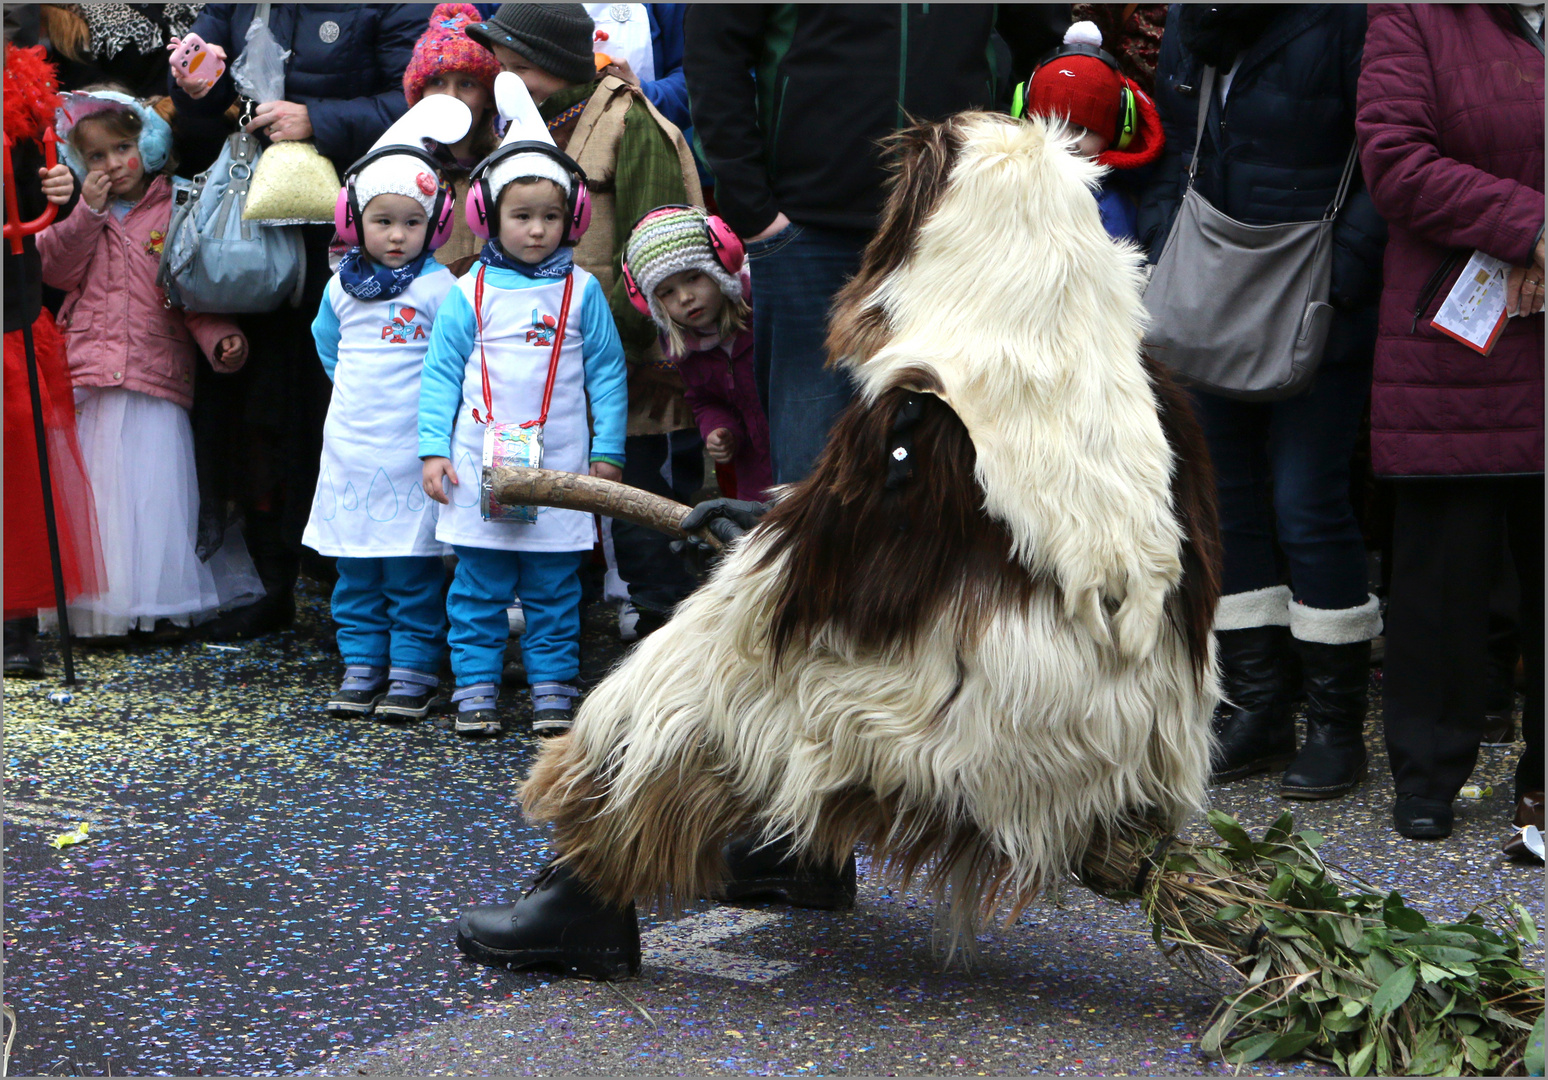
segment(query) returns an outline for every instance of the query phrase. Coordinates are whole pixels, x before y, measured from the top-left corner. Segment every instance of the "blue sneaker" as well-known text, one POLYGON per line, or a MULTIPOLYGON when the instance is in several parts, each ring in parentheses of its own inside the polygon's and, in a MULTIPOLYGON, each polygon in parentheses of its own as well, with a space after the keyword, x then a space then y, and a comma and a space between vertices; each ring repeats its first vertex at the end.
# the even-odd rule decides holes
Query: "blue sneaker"
POLYGON ((532 725, 533 733, 541 737, 553 737, 568 732, 573 724, 575 705, 580 693, 573 685, 556 682, 538 682, 532 684, 531 691, 534 711, 532 725))
POLYGON ((482 683, 459 688, 452 696, 452 702, 458 706, 454 722, 454 730, 459 734, 486 736, 498 736, 502 729, 495 710, 498 698, 498 687, 493 683, 482 683))

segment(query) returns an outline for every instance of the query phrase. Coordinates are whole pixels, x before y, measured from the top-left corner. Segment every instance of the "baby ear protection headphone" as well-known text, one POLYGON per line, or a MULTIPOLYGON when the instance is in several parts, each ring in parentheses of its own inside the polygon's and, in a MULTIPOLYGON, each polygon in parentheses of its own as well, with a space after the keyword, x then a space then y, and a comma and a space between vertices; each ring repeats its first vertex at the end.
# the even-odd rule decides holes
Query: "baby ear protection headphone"
POLYGON ((491 226, 497 202, 489 183, 489 173, 501 162, 519 153, 536 152, 555 160, 573 177, 568 199, 569 214, 562 242, 577 242, 584 236, 591 219, 591 201, 584 172, 576 162, 552 144, 540 141, 519 141, 501 146, 475 167, 472 173, 469 193, 465 206, 465 220, 474 234, 487 241, 496 230, 491 226))
MULTIPOLYGON (((1120 84, 1117 128, 1113 136, 1113 149, 1125 151, 1133 140, 1138 128, 1138 111, 1133 90, 1115 58, 1105 50, 1097 46, 1077 42, 1063 45, 1045 56, 1034 68, 1033 74, 1049 63, 1066 57, 1081 56, 1099 59, 1119 75, 1120 84)), ((1015 86, 1010 114, 1017 119, 1026 117, 1027 102, 1030 96, 1029 89, 1032 76, 1015 86)))
MULTIPOLYGON (((718 216, 709 214, 700 208, 682 204, 668 204, 654 208, 643 215, 630 227, 629 233, 655 214, 670 210, 691 210, 698 215, 705 229, 707 241, 719 265, 731 276, 738 274, 744 264, 744 246, 742 241, 724 220, 718 216)), ((634 308, 648 317, 652 316, 648 299, 638 286, 625 256, 621 266, 627 297, 634 308)))
POLYGON ((405 155, 417 158, 426 164, 431 176, 436 178, 436 199, 430 215, 431 226, 427 231, 425 244, 420 254, 435 250, 444 244, 451 236, 456 194, 440 175, 440 165, 428 152, 409 146, 394 145, 373 151, 357 161, 347 171, 335 207, 335 224, 338 235, 347 245, 356 246, 362 243, 359 225, 362 209, 358 204, 355 188, 356 178, 372 162, 391 155, 405 155))

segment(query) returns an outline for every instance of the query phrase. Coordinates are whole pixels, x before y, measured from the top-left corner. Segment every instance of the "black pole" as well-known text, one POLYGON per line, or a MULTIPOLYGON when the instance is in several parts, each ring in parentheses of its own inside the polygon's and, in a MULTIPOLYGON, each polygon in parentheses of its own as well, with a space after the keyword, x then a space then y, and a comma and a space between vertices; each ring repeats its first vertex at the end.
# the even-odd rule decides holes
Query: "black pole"
MULTIPOLYGON (((53 495, 44 421, 42 410, 37 359, 31 323, 22 328, 43 498, 43 505, 49 545, 61 648, 66 685, 73 687, 76 683, 59 538, 53 495)), ((11 270, 20 278, 25 272, 23 259, 16 259, 11 270)))

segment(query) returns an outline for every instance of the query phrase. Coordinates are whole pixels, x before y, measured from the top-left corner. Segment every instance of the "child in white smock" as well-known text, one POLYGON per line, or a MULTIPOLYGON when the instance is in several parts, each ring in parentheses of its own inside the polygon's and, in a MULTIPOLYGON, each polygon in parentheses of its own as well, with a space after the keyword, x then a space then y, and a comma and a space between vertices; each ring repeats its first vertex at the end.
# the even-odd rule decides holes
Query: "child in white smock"
POLYGON ((426 97, 388 129, 370 152, 347 171, 336 217, 339 235, 352 245, 327 286, 312 328, 319 356, 333 386, 314 501, 302 541, 321 554, 336 557, 339 575, 331 602, 339 649, 346 666, 342 684, 324 707, 334 716, 371 715, 399 719, 423 719, 431 706, 445 652, 446 618, 442 598, 444 545, 435 539, 436 507, 422 490, 417 433, 421 370, 435 319, 456 278, 433 258, 433 249, 449 235, 454 193, 439 176, 426 144, 455 142, 466 134, 472 119, 468 106, 452 96, 426 97))
POLYGON ((527 616, 521 651, 532 691, 534 733, 548 736, 568 730, 578 694, 581 567, 596 538, 591 514, 543 508, 532 522, 485 520, 479 505, 485 423, 521 424, 541 418, 552 364, 552 390, 543 431, 542 467, 621 480, 627 405, 625 358, 604 292, 594 277, 573 263, 571 252, 589 217, 583 173, 554 143, 519 77, 502 72, 495 83, 496 106, 511 123, 500 148, 474 171, 468 206, 468 224, 490 238, 472 269, 459 279, 437 316, 420 386, 419 443, 425 492, 442 504, 435 537, 453 546, 459 561, 447 601, 458 733, 497 735, 501 728, 495 712, 508 628, 506 610, 514 591, 527 616))

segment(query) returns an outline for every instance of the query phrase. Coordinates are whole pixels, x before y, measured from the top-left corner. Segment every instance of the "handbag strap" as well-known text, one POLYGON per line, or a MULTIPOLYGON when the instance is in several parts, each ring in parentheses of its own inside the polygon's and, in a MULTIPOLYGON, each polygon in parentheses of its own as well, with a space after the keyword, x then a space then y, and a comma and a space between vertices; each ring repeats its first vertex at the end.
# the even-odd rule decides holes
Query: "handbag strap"
POLYGON ((1188 176, 1189 187, 1192 186, 1196 172, 1200 149, 1216 75, 1216 67, 1206 65, 1203 69, 1199 99, 1195 146, 1190 161, 1188 176))
MULTIPOLYGON (((1197 167, 1201 145, 1217 71, 1214 66, 1205 66, 1202 73, 1195 145, 1189 166, 1188 175, 1189 188, 1193 184, 1197 167)), ((1351 185, 1358 157, 1358 140, 1353 140, 1334 199, 1325 213, 1323 220, 1329 220, 1337 216, 1343 205, 1351 185)))
POLYGON ((1358 139, 1354 139, 1351 146, 1334 200, 1324 215, 1324 220, 1331 220, 1337 216, 1344 202, 1352 183, 1358 156, 1358 139))
MULTIPOLYGON (((521 428, 540 427, 546 424, 555 383, 559 358, 565 336, 573 286, 573 272, 565 276, 563 296, 548 368, 539 419, 521 423, 521 428)), ((475 312, 480 355, 482 391, 486 413, 482 419, 475 408, 472 415, 476 423, 494 424, 491 387, 485 354, 482 321, 482 301, 486 264, 481 263, 475 281, 475 312)))

